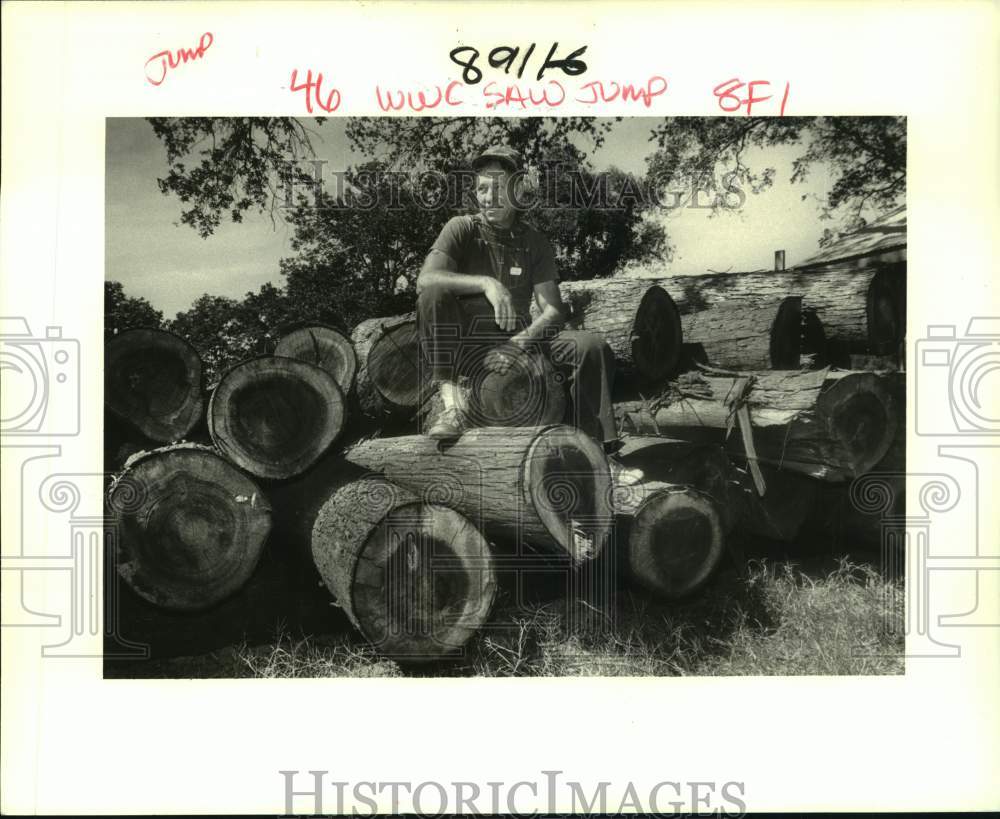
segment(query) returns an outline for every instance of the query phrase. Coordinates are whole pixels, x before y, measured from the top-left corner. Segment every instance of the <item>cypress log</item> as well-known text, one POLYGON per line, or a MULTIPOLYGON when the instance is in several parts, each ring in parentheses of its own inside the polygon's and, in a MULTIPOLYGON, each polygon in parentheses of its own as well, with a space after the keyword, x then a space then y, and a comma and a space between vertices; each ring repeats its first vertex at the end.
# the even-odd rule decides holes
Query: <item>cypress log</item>
POLYGON ((663 482, 650 482, 624 488, 616 493, 618 513, 630 518, 627 539, 629 573, 640 583, 664 598, 673 600, 691 595, 704 585, 718 566, 724 554, 724 534, 722 521, 714 501, 708 496, 691 487, 663 482))
MULTIPOLYGON (((601 335, 614 353, 619 370, 627 374, 634 374, 643 382, 661 381, 674 371, 680 358, 682 337, 680 317, 676 306, 667 291, 648 279, 623 278, 561 283, 560 292, 570 312, 566 325, 568 329, 590 331, 601 335)), ((537 313, 537 305, 532 305, 533 313, 537 313)))
POLYGON ((736 526, 741 530, 772 540, 791 542, 796 538, 815 507, 820 487, 826 485, 798 474, 787 472, 761 465, 761 470, 767 487, 764 496, 759 495, 748 471, 744 467, 734 466, 730 474, 732 478, 730 500, 733 515, 737 518, 736 526))
POLYGON ((382 653, 404 661, 432 660, 460 649, 487 619, 497 588, 488 543, 468 519, 448 507, 420 501, 415 495, 382 479, 368 478, 341 486, 321 508, 312 531, 312 552, 317 571, 354 626, 382 653))
POLYGON ((464 513, 490 537, 532 545, 580 563, 598 556, 608 538, 612 521, 610 470, 602 448, 582 432, 563 425, 525 428, 494 427, 470 429, 454 444, 443 445, 422 435, 368 440, 346 450, 344 458, 358 466, 384 474, 386 478, 418 494, 423 502, 443 504, 464 513))
MULTIPOLYGON (((828 344, 845 353, 895 353, 905 333, 905 265, 861 267, 847 261, 817 269, 729 273, 657 278, 656 282, 669 292, 679 308, 683 325, 685 316, 716 308, 735 301, 748 304, 768 304, 792 295, 802 297, 802 309, 814 311, 822 325, 828 344)), ((685 340, 689 340, 685 325, 685 340)))
POLYGON ((730 451, 746 457, 742 434, 726 432, 736 423, 735 410, 742 383, 749 377, 751 385, 746 401, 757 459, 776 467, 833 482, 848 480, 869 471, 887 453, 895 434, 897 421, 892 396, 884 378, 872 373, 851 372, 831 374, 827 369, 816 371, 785 371, 746 373, 738 377, 689 373, 670 384, 663 396, 651 402, 630 402, 616 406, 626 431, 643 435, 656 434, 687 440, 724 443, 730 451))
POLYGON ((798 369, 803 362, 817 363, 823 360, 825 343, 823 328, 814 313, 802 310, 802 301, 800 297, 789 296, 782 298, 757 302, 735 299, 714 305, 710 308, 684 314, 681 318, 685 343, 685 356, 699 362, 737 370, 776 369, 798 369))
MULTIPOLYGON (((468 378, 466 410, 470 424, 477 427, 496 426, 518 427, 539 426, 561 423, 566 413, 567 395, 563 376, 557 372, 547 356, 533 353, 509 344, 507 348, 514 362, 503 374, 483 367, 473 368, 468 378)), ((420 409, 425 430, 434 424, 443 409, 443 403, 439 393, 435 390, 420 409)))
POLYGON ((297 359, 275 356, 265 356, 242 362, 227 372, 213 391, 208 410, 209 432, 214 443, 221 453, 245 470, 261 478, 282 479, 297 475, 309 467, 328 449, 341 433, 345 418, 344 396, 334 377, 321 368, 297 359))
POLYGON ((366 415, 376 418, 392 415, 412 415, 428 396, 430 384, 430 370, 422 358, 415 312, 399 316, 374 318, 361 322, 351 334, 358 364, 357 375, 357 396, 361 409, 366 415))
POLYGON ((105 405, 111 413, 130 424, 152 442, 168 443, 180 440, 197 424, 204 410, 202 398, 202 364, 194 347, 181 337, 166 331, 154 329, 133 329, 124 332, 109 341, 105 348, 105 405))
POLYGON ((335 328, 319 324, 310 324, 292 330, 283 335, 274 349, 274 355, 299 359, 319 367, 332 375, 345 395, 350 393, 354 385, 357 367, 357 361, 354 349, 349 340, 335 328))
POLYGON ((701 444, 658 436, 644 436, 628 435, 623 438, 623 446, 614 457, 626 467, 640 469, 647 480, 689 486, 712 498, 715 503, 726 532, 730 531, 737 521, 736 507, 730 500, 734 479, 732 474, 733 466, 723 447, 718 444, 701 444))
POLYGON ((239 589, 253 573, 271 526, 271 507, 254 483, 209 448, 195 444, 180 444, 134 455, 109 490, 108 505, 117 525, 118 573, 139 596, 162 608, 187 611, 206 609, 239 589))

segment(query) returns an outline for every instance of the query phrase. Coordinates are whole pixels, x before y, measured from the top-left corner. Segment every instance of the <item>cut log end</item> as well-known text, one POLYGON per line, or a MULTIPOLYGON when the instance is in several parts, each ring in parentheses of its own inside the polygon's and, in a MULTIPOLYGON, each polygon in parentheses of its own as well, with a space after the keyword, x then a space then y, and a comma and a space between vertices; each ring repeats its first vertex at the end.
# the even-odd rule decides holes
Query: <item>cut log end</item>
POLYGON ((613 485, 606 456, 601 448, 586 434, 567 426, 558 426, 544 430, 537 436, 528 453, 524 465, 524 484, 529 498, 540 519, 556 543, 578 564, 593 559, 602 551, 610 535, 613 511, 612 503, 613 485))
POLYGON ((404 491, 383 482, 367 479, 337 491, 321 509, 313 530, 313 555, 318 571, 353 623, 379 652, 402 661, 416 662, 437 659, 459 650, 487 619, 495 595, 496 583, 488 544, 476 528, 461 514, 445 507, 419 502, 404 491), (379 484, 374 501, 366 485, 379 484))
POLYGON ((109 506, 117 522, 118 572, 137 594, 155 605, 174 610, 190 611, 208 608, 238 590, 253 573, 271 526, 271 507, 253 482, 207 448, 189 445, 162 449, 136 456, 109 492, 109 506))
POLYGON ((204 409, 201 390, 202 368, 197 352, 187 341, 172 333, 154 329, 134 329, 122 333, 107 343, 105 353, 105 404, 111 412, 129 423, 150 440, 167 444, 182 439, 197 423, 204 409))
POLYGON ((414 408, 419 405, 425 392, 430 373, 421 356, 419 336, 415 320, 387 327, 373 344, 367 358, 368 373, 375 388, 383 399, 391 405, 402 408, 414 408))
POLYGON ((310 325, 294 329, 282 337, 275 348, 275 355, 299 359, 319 367, 332 375, 345 394, 350 392, 354 382, 357 366, 357 360, 353 347, 348 339, 334 328, 323 325, 310 325))
POLYGON ((221 452, 242 468, 260 477, 278 479, 293 477, 308 468, 331 446, 342 430, 345 415, 343 394, 333 377, 320 368, 292 358, 269 356, 248 361, 236 366, 225 375, 213 393, 209 408, 209 428, 213 441, 221 452))
POLYGON ((677 306, 665 289, 654 285, 645 292, 635 314, 632 333, 632 359, 639 377, 650 382, 660 380, 670 375, 677 367, 681 356, 682 342, 681 320, 677 306))
POLYGON ((704 586, 720 563, 724 554, 724 534, 721 519, 712 500, 696 490, 686 487, 651 484, 634 488, 645 493, 634 513, 629 532, 628 547, 629 570, 637 581, 666 599, 678 599, 688 596, 704 586))
POLYGON ((817 406, 827 424, 830 434, 842 450, 845 478, 854 478, 869 471, 885 456, 892 444, 896 432, 897 416, 893 406, 893 399, 885 380, 869 373, 852 373, 836 381, 821 393, 817 406))
POLYGON ((493 426, 517 427, 538 426, 560 423, 565 415, 566 403, 566 392, 562 377, 545 357, 521 351, 515 349, 513 365, 503 374, 483 369, 472 375, 470 413, 472 424, 480 427, 493 426))

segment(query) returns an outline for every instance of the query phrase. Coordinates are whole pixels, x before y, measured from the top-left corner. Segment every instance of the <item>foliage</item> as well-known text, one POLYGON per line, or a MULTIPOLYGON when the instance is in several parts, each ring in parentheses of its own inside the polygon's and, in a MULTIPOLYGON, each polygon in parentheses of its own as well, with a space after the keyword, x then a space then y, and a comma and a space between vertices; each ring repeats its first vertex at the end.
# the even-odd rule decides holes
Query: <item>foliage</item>
POLYGON ((191 226, 204 238, 210 237, 226 213, 235 222, 241 222, 244 213, 254 207, 273 216, 279 194, 276 185, 296 181, 308 182, 308 174, 297 161, 314 154, 308 130, 296 118, 209 118, 185 117, 180 118, 148 118, 155 134, 165 146, 169 168, 166 177, 157 180, 161 191, 164 195, 175 195, 189 207, 182 211, 181 222, 191 226), (188 161, 201 157, 197 166, 189 167, 188 161))
POLYGON ((269 283, 256 292, 248 292, 242 300, 205 294, 198 298, 189 310, 179 313, 168 328, 187 339, 198 351, 202 359, 207 383, 212 384, 230 367, 247 358, 271 352, 282 327, 294 320, 294 312, 287 297, 282 290, 269 283))
MULTIPOLYGON (((665 183, 682 180, 711 185, 716 179, 757 194, 774 184, 774 167, 751 168, 746 159, 751 148, 765 148, 800 143, 805 150, 793 161, 792 184, 804 181, 815 166, 825 166, 833 184, 820 208, 821 220, 843 215, 845 230, 857 230, 866 224, 865 213, 888 211, 904 202, 906 186, 906 121, 904 117, 837 117, 753 118, 726 117, 718 118, 667 118, 652 131, 657 150, 647 161, 649 178, 665 183)), ((827 231, 825 242, 833 238, 832 232, 827 231)))
POLYGON ((163 313, 157 310, 144 298, 127 296, 121 283, 116 281, 105 281, 104 294, 105 336, 106 340, 127 329, 134 328, 154 328, 159 329, 163 327, 163 313))

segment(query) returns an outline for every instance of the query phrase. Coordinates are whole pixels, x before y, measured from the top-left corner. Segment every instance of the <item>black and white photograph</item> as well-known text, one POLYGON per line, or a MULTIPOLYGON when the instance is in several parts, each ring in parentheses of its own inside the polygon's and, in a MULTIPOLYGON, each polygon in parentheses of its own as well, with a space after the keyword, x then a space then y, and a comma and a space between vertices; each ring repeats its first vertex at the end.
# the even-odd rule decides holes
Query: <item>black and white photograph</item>
POLYGON ((907 256, 907 117, 901 116, 606 117, 389 117, 113 118, 106 119, 103 469, 114 566, 105 587, 104 678, 860 676, 904 674, 907 256))

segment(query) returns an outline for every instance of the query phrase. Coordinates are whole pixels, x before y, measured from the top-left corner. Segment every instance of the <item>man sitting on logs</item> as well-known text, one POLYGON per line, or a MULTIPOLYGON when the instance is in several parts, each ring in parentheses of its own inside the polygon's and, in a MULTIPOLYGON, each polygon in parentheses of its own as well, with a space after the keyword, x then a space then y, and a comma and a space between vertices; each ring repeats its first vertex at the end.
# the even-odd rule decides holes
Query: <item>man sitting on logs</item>
POLYGON ((477 214, 454 217, 445 225, 427 257, 417 280, 417 318, 425 360, 431 368, 431 380, 438 384, 443 410, 426 434, 437 440, 456 440, 469 425, 465 390, 460 387, 459 379, 472 379, 484 371, 504 373, 524 354, 545 355, 568 382, 573 415, 580 428, 611 450, 618 439, 612 408, 611 385, 614 373, 614 355, 601 337, 586 332, 559 330, 566 314, 560 295, 553 249, 548 239, 522 219, 521 207, 525 170, 520 154, 506 146, 494 146, 475 159, 477 214), (529 311, 532 297, 539 308, 539 316, 532 322, 529 311))

